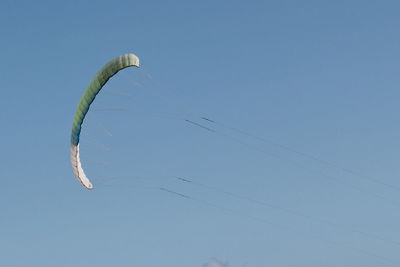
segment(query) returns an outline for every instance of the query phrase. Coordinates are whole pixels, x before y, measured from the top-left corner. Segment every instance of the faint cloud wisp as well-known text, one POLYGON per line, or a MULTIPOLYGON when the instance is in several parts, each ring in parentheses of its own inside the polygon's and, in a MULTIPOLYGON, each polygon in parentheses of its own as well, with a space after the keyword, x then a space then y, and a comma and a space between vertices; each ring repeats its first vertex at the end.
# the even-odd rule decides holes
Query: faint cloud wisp
POLYGON ((203 267, 229 267, 228 263, 224 263, 215 258, 213 258, 209 260, 208 263, 203 264, 203 267))

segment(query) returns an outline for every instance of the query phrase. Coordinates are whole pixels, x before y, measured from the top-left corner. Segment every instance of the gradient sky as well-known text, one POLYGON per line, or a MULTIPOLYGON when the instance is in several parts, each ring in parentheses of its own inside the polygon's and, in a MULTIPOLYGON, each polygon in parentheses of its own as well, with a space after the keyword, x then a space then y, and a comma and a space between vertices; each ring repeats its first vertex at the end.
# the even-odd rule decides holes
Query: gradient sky
POLYGON ((400 70, 400 4, 395 1, 16 1, 2 0, 0 6, 1 139, 0 170, 0 266, 97 266, 178 267, 198 266, 275 267, 400 266, 399 162, 400 140, 399 98, 400 70), (74 113, 80 98, 93 75, 109 60, 124 53, 134 53, 141 59, 142 69, 126 69, 111 80, 97 98, 84 123, 81 142, 83 165, 94 185, 92 192, 84 189, 73 175, 69 157, 69 138, 74 113), (184 183, 173 176, 185 177, 197 183, 184 183), (186 119, 213 129, 209 131, 184 120, 186 119), (188 196, 184 197, 158 189, 163 188, 188 196), (219 124, 203 121, 200 116, 206 116, 219 124), (253 134, 255 138, 237 131, 253 134))

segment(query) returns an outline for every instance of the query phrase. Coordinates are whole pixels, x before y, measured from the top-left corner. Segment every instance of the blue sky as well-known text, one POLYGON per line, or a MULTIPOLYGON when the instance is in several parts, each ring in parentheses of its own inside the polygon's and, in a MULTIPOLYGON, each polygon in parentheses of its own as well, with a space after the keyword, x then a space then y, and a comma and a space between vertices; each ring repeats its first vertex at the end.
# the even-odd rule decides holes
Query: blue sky
POLYGON ((400 22, 398 1, 171 1, 7 1, 0 3, 0 47, 2 151, 0 158, 0 266, 142 266, 146 267, 229 266, 251 267, 266 266, 398 266, 400 240, 399 153, 400 141, 399 106, 400 22), (83 189, 73 175, 69 157, 69 137, 74 113, 78 102, 93 75, 109 60, 124 53, 134 53, 141 59, 142 69, 126 69, 111 80, 97 98, 84 123, 81 144, 84 167, 95 188, 91 192, 83 189), (185 121, 185 118, 213 129, 208 131, 185 121), (182 194, 188 198, 159 190, 160 187, 182 194), (184 183, 173 176, 186 177, 194 182, 184 183), (202 120, 201 115, 214 120, 215 124, 202 120))

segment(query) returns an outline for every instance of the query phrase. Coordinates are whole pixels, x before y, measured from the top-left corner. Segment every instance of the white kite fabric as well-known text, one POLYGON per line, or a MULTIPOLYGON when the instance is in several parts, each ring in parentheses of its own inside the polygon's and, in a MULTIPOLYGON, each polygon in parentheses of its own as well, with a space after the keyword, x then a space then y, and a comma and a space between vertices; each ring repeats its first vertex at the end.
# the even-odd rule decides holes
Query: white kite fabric
POLYGON ((93 185, 87 177, 82 167, 80 157, 79 142, 82 124, 91 104, 94 100, 96 96, 109 79, 122 69, 132 66, 139 67, 139 60, 137 56, 133 54, 125 54, 110 61, 97 73, 90 83, 80 101, 75 114, 71 134, 70 154, 72 167, 76 177, 83 186, 88 189, 92 189, 93 185))
POLYGON ((71 162, 73 170, 76 176, 83 186, 87 188, 87 189, 91 189, 94 187, 93 186, 87 177, 82 167, 80 160, 79 143, 77 146, 71 145, 70 151, 71 155, 71 162))

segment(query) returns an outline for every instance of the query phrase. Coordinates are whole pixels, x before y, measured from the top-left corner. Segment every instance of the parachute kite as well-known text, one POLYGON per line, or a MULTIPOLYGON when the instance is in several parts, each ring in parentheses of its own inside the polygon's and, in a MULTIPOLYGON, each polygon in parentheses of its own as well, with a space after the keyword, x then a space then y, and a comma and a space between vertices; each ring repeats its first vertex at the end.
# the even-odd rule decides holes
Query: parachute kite
POLYGON ((87 189, 92 189, 93 186, 85 174, 80 161, 79 142, 81 126, 91 104, 94 100, 96 96, 109 79, 122 69, 132 66, 139 67, 139 60, 137 56, 133 54, 125 54, 110 61, 97 73, 90 83, 80 101, 74 117, 71 135, 70 151, 72 167, 75 174, 80 183, 87 189))

